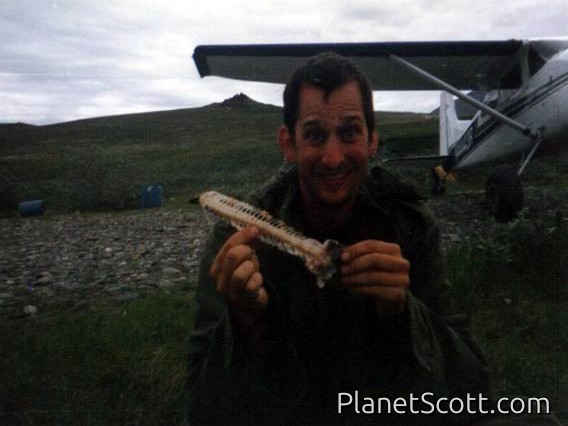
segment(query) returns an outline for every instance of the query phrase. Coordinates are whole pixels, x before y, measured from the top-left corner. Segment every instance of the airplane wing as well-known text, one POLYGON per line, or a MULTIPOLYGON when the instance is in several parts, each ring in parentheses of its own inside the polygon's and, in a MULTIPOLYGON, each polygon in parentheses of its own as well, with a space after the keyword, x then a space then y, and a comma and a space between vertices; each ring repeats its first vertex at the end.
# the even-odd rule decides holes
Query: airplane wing
POLYGON ((412 72, 403 72, 400 65, 389 59, 392 55, 402 58, 460 90, 487 90, 499 88, 512 89, 520 87, 522 83, 522 66, 528 47, 527 42, 520 40, 509 40, 505 41, 448 41, 308 44, 204 45, 196 47, 193 57, 201 77, 214 76, 243 80, 277 83, 286 83, 293 70, 307 58, 323 51, 333 51, 355 60, 371 81, 374 90, 440 90, 437 86, 412 72))

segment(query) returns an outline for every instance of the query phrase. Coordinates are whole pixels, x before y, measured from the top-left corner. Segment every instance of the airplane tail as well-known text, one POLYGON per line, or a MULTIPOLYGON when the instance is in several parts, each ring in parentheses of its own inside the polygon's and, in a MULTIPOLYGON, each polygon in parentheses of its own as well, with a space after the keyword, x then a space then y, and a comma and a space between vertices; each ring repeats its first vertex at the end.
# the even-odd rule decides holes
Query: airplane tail
POLYGON ((439 147, 439 155, 448 155, 448 151, 451 146, 455 144, 472 122, 469 120, 459 120, 457 116, 454 99, 450 93, 443 91, 442 90, 440 98, 439 123, 440 128, 439 147))

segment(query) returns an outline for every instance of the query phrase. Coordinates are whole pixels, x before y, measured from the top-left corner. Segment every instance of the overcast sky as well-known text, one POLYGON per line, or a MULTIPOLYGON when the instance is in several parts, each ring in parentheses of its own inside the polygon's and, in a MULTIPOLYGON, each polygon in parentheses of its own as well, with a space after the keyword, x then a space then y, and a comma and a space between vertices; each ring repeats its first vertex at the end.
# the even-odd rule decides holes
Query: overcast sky
MULTIPOLYGON (((568 35, 568 2, 564 0, 320 0, 283 0, 273 1, 251 0, 0 0, 0 122, 26 122, 32 124, 46 124, 100 116, 200 106, 220 101, 242 91, 260 102, 281 105, 282 86, 231 81, 211 77, 200 80, 191 57, 195 46, 202 44, 344 42, 434 40, 497 40, 513 38, 532 38, 568 35)), ((377 110, 428 111, 436 107, 436 97, 429 93, 417 94, 376 92, 377 110)))

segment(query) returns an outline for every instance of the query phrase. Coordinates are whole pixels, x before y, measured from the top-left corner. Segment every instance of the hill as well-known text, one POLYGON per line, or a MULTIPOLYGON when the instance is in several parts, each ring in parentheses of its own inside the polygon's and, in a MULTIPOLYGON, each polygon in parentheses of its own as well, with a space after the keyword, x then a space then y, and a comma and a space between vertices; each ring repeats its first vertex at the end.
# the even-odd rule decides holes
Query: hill
MULTIPOLYGON (((242 94, 238 94, 222 102, 196 108, 101 117, 42 126, 33 126, 21 123, 0 125, 0 210, 15 212, 18 202, 28 199, 42 198, 51 211, 76 211, 133 208, 137 206, 139 187, 153 182, 163 186, 165 199, 186 200, 209 187, 243 196, 251 187, 268 178, 282 161, 276 146, 276 131, 281 124, 282 108, 257 102, 242 94)), ((435 118, 421 114, 379 112, 376 119, 380 129, 382 155, 387 156, 433 152, 437 143, 437 122, 435 118)))

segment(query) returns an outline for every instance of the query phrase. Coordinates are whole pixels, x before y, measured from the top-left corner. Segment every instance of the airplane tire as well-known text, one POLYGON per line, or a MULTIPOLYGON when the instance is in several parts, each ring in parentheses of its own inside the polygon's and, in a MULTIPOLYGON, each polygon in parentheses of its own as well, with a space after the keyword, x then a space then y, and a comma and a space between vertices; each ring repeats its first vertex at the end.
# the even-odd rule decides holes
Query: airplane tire
POLYGON ((521 211, 523 204, 523 193, 520 179, 513 167, 507 165, 503 165, 495 168, 491 173, 486 184, 486 203, 490 212, 498 222, 507 222, 513 219, 521 211))

